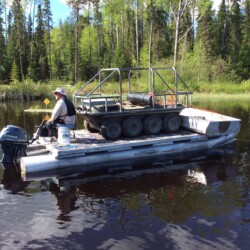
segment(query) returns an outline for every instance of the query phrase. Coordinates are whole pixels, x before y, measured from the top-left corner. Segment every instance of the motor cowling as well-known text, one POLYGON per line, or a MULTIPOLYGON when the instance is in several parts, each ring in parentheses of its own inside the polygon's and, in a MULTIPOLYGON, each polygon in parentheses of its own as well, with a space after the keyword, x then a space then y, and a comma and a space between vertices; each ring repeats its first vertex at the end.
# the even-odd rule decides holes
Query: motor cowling
POLYGON ((14 163, 15 165, 19 162, 18 161, 22 156, 26 156, 26 150, 28 146, 29 142, 29 137, 26 131, 18 126, 10 125, 5 126, 0 133, 0 142, 3 153, 3 156, 1 162, 2 162, 4 166, 9 164, 10 163, 14 163))

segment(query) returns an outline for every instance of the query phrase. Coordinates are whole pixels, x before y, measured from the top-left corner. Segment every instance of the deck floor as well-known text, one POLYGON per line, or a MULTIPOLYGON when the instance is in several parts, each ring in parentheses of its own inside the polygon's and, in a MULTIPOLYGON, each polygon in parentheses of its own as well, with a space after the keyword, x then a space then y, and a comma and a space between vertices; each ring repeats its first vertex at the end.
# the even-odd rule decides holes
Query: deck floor
POLYGON ((56 139, 52 140, 48 137, 40 138, 38 144, 32 147, 44 147, 58 158, 62 158, 101 152, 111 152, 127 150, 143 147, 153 147, 155 146, 171 144, 179 142, 183 142, 201 140, 206 140, 206 137, 204 135, 191 132, 184 130, 179 131, 178 133, 170 134, 148 135, 144 135, 140 137, 132 139, 121 139, 117 140, 109 141, 105 139, 98 133, 90 133, 86 130, 74 130, 75 138, 73 138, 73 134, 71 134, 71 144, 67 145, 60 145, 56 139))

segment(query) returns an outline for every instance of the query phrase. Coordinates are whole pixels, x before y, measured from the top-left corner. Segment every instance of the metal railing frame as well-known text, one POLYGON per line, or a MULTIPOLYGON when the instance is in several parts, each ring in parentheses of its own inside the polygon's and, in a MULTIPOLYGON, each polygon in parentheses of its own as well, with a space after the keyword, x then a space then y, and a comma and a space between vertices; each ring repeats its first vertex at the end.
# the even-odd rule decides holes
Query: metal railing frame
MULTIPOLYGON (((164 108, 166 108, 167 96, 174 96, 174 107, 176 108, 179 101, 179 97, 184 95, 185 99, 185 106, 191 106, 192 102, 192 93, 189 88, 177 72, 175 68, 171 67, 162 67, 154 68, 148 67, 150 68, 112 68, 102 69, 96 74, 88 81, 78 90, 74 93, 73 98, 75 105, 77 105, 78 101, 83 102, 83 100, 88 100, 90 107, 90 113, 91 111, 91 103, 92 99, 105 98, 105 112, 109 111, 108 110, 108 98, 114 98, 118 99, 119 105, 119 111, 122 112, 123 108, 123 102, 122 98, 123 94, 122 85, 122 76, 121 72, 128 71, 128 91, 131 92, 131 73, 135 71, 143 71, 148 70, 150 75, 149 76, 149 87, 150 93, 154 96, 163 96, 164 100, 164 108), (113 75, 117 74, 119 79, 119 95, 102 95, 102 87, 113 75), (171 88, 169 84, 165 81, 159 72, 159 70, 166 70, 173 71, 174 77, 174 89, 171 88), (168 93, 163 94, 159 94, 155 92, 155 79, 156 75, 160 79, 167 88, 168 93), (96 87, 93 88, 89 93, 85 95, 81 93, 87 86, 93 82, 97 77, 99 81, 96 87), (185 91, 178 91, 179 81, 184 86, 185 91), (102 80, 102 75, 105 71, 110 73, 102 80), (99 94, 94 93, 99 89, 99 94)), ((152 105, 154 109, 155 106, 155 101, 153 97, 152 105)))

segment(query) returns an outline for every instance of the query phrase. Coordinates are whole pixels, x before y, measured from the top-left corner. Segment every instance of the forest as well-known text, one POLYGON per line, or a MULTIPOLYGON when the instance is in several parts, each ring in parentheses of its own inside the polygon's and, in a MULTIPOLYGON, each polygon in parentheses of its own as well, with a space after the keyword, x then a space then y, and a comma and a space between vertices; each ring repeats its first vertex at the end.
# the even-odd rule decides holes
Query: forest
POLYGON ((185 79, 191 82, 210 84, 215 82, 242 84, 250 79, 250 0, 221 0, 218 10, 213 10, 213 1, 209 0, 71 0, 66 1, 71 10, 71 14, 54 27, 50 0, 13 0, 10 6, 6 0, 0 0, 0 83, 9 84, 15 81, 22 82, 28 79, 34 84, 55 81, 67 82, 73 84, 87 80, 102 68, 120 67, 118 68, 168 66, 175 67, 185 79))

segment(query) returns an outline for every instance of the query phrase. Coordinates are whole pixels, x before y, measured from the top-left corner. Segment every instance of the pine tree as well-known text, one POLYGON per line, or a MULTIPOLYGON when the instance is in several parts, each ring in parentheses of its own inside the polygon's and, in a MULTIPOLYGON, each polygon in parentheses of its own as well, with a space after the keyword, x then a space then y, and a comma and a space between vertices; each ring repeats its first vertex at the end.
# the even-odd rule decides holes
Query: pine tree
POLYGON ((49 77, 49 69, 45 39, 45 32, 44 27, 43 16, 42 12, 41 5, 38 5, 36 20, 37 25, 34 36, 34 46, 32 62, 31 71, 31 77, 34 81, 43 80, 47 80, 49 77))
POLYGON ((51 9, 50 6, 50 0, 44 0, 44 5, 43 14, 44 22, 45 38, 46 46, 48 54, 49 61, 50 79, 52 79, 52 70, 51 63, 52 65, 51 58, 51 29, 53 28, 52 15, 51 9))
POLYGON ((2 4, 0 1, 0 56, 0 81, 5 80, 6 75, 6 68, 5 64, 6 56, 6 47, 4 33, 3 23, 2 12, 2 4))
POLYGON ((67 22, 61 23, 60 22, 59 28, 54 28, 51 33, 51 42, 52 60, 53 74, 54 78, 62 80, 66 80, 68 81, 74 79, 74 54, 72 50, 73 44, 74 46, 74 40, 73 42, 72 37, 74 37, 74 28, 73 24, 70 23, 66 21, 67 22))
POLYGON ((75 21, 75 26, 74 24, 75 32, 73 38, 74 44, 75 45, 71 48, 74 53, 74 75, 73 80, 74 78, 74 83, 78 82, 79 74, 79 43, 81 31, 80 18, 80 12, 81 8, 84 9, 84 5, 85 5, 90 1, 86 0, 67 0, 67 4, 73 8, 74 15, 75 21))
POLYGON ((27 56, 29 53, 28 59, 29 57, 28 62, 29 60, 29 65, 30 67, 32 63, 32 59, 33 45, 33 34, 34 36, 33 28, 33 24, 31 15, 28 15, 27 28, 27 34, 28 46, 29 44, 28 48, 29 48, 27 52, 27 56))
POLYGON ((51 33, 51 53, 52 51, 51 59, 53 70, 53 78, 61 80, 67 79, 65 74, 66 66, 66 62, 65 58, 64 53, 67 49, 68 46, 65 45, 65 34, 62 29, 62 23, 59 28, 54 28, 51 33))
POLYGON ((163 5, 160 4, 155 6, 155 8, 154 13, 155 11, 154 20, 154 27, 152 33, 153 38, 152 41, 152 63, 155 64, 156 62, 161 60, 172 55, 172 42, 171 31, 169 27, 169 15, 166 11, 163 5))
POLYGON ((241 44, 239 60, 240 60, 238 67, 238 72, 240 76, 244 79, 249 79, 250 77, 250 59, 249 61, 250 55, 250 24, 249 26, 250 20, 250 0, 246 0, 245 3, 243 22, 242 28, 242 32, 243 38, 241 44))
POLYGON ((183 17, 181 20, 180 25, 179 39, 178 41, 180 49, 179 48, 179 53, 178 53, 181 60, 184 60, 187 54, 187 52, 189 52, 193 50, 194 42, 194 32, 191 15, 191 11, 190 7, 192 6, 186 6, 188 7, 184 10, 183 17))
POLYGON ((214 24, 215 26, 214 17, 214 13, 212 9, 212 2, 209 0, 210 1, 206 1, 205 9, 200 10, 201 15, 202 15, 198 23, 197 35, 195 41, 195 51, 194 55, 196 58, 199 53, 199 49, 200 51, 200 57, 198 60, 200 64, 199 67, 200 68, 204 69, 198 73, 201 73, 203 70, 203 74, 202 79, 200 75, 199 74, 199 79, 201 80, 211 81, 212 79, 212 64, 214 60, 215 53, 214 50, 215 43, 215 39, 214 24))
POLYGON ((206 9, 204 13, 200 19, 198 23, 198 27, 197 32, 196 41, 202 41, 203 44, 205 48, 205 50, 209 60, 211 61, 212 57, 215 56, 215 52, 214 49, 216 41, 216 35, 214 31, 215 24, 214 17, 214 12, 212 9, 212 2, 209 0, 207 3, 206 9))
POLYGON ((19 71, 16 63, 14 62, 16 61, 14 61, 11 68, 10 77, 10 81, 13 82, 18 82, 19 80, 19 71))
POLYGON ((11 58, 11 63, 12 65, 14 60, 17 65, 20 75, 20 79, 23 80, 28 67, 26 53, 26 45, 27 39, 25 21, 24 9, 23 8, 20 0, 13 0, 13 2, 11 10, 13 13, 13 23, 11 29, 11 35, 10 40, 11 38, 13 46, 12 48, 13 58, 11 58))
POLYGON ((6 41, 6 59, 5 63, 6 71, 6 76, 8 82, 10 79, 10 75, 12 64, 15 59, 14 57, 15 45, 15 40, 13 36, 14 32, 12 32, 13 15, 11 10, 8 14, 7 17, 7 29, 6 33, 7 35, 5 39, 6 41))
POLYGON ((230 23, 229 42, 229 56, 230 62, 233 68, 234 70, 239 60, 239 54, 242 38, 242 33, 241 29, 242 19, 240 7, 238 0, 233 0, 231 9, 230 14, 230 23))
POLYGON ((223 60, 227 60, 228 56, 229 46, 229 22, 230 24, 229 17, 229 13, 228 8, 226 5, 226 0, 222 0, 221 4, 220 5, 217 17, 217 32, 216 36, 217 38, 217 45, 215 48, 217 52, 217 55, 221 55, 220 56, 223 60))
POLYGON ((98 70, 100 69, 101 65, 101 55, 102 45, 103 43, 101 34, 102 22, 102 14, 100 10, 100 0, 93 0, 94 8, 94 26, 97 31, 96 33, 97 35, 97 41, 98 45, 97 46, 98 64, 98 70))

